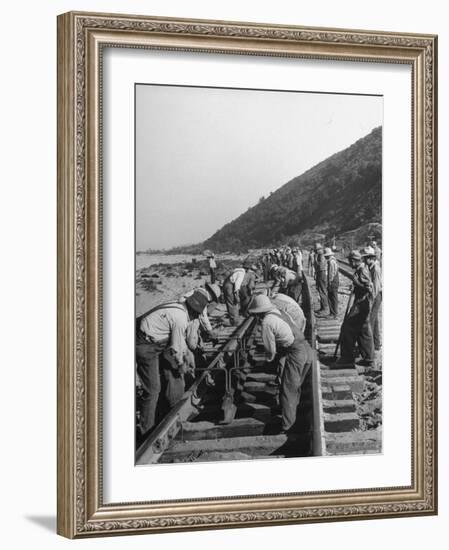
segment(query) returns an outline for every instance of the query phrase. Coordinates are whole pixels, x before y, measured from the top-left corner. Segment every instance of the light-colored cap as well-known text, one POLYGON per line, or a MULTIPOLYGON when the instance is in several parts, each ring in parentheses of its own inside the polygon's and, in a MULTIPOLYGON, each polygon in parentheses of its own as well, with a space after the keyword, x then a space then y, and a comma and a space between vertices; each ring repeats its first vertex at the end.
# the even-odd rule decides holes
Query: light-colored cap
POLYGON ((360 252, 362 257, 365 257, 376 256, 376 254, 374 250, 371 246, 367 246, 367 247, 362 248, 360 252))
POLYGON ((249 314, 265 313, 273 309, 274 307, 267 295, 255 295, 249 305, 248 310, 249 314))
POLYGON ((331 248, 327 247, 324 250, 324 256, 330 256, 334 255, 334 254, 331 248))
POLYGON ((316 243, 315 246, 315 250, 319 250, 323 248, 321 243, 316 243))
POLYGON ((348 259, 358 260, 362 260, 362 257, 359 251, 357 250, 352 250, 348 256, 348 259))

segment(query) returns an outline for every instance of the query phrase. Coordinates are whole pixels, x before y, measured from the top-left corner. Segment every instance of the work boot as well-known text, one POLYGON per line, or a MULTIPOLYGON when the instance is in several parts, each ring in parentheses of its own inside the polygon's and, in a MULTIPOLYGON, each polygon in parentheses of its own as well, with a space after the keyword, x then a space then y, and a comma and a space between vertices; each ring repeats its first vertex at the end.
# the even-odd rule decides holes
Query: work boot
POLYGON ((363 359, 359 361, 356 364, 360 366, 364 366, 369 367, 373 366, 374 362, 375 361, 367 359, 363 359))

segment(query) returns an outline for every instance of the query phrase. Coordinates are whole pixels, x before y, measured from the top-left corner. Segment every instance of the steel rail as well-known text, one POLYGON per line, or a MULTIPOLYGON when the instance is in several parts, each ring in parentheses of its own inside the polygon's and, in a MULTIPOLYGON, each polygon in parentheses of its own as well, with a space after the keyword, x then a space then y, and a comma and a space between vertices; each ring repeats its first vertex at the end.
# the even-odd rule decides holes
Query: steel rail
POLYGON ((136 452, 136 465, 155 463, 165 451, 180 429, 182 422, 186 421, 196 407, 195 402, 198 398, 198 392, 208 373, 215 368, 218 363, 224 358, 225 354, 232 354, 237 352, 241 343, 247 335, 254 327, 256 321, 254 316, 249 316, 239 325, 208 366, 203 370, 201 374, 184 394, 180 400, 169 412, 145 441, 140 446, 136 452))
POLYGON ((313 350, 312 377, 311 383, 312 387, 312 452, 313 456, 322 456, 324 451, 324 426, 322 410, 323 410, 321 391, 321 374, 318 365, 316 338, 316 321, 313 308, 313 301, 312 294, 309 282, 306 276, 303 277, 303 293, 305 300, 303 301, 307 322, 305 333, 307 339, 313 350))

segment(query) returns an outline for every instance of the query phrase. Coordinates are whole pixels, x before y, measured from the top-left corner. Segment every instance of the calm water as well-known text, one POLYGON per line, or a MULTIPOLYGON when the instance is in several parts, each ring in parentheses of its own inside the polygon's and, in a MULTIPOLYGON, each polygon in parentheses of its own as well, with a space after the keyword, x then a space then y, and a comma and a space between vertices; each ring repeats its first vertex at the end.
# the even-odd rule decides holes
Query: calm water
MULTIPOLYGON (((207 259, 202 255, 187 255, 181 254, 177 255, 151 254, 136 254, 136 270, 156 264, 162 263, 167 264, 174 264, 184 262, 191 262, 194 258, 197 262, 207 259)), ((225 259, 241 259, 246 257, 242 255, 228 254, 226 255, 216 255, 216 260, 225 259)))
POLYGON ((204 256, 198 255, 166 255, 160 254, 156 255, 150 254, 137 254, 136 257, 136 270, 156 264, 162 263, 167 264, 174 264, 184 262, 190 262, 194 258, 198 261, 204 259, 204 256))

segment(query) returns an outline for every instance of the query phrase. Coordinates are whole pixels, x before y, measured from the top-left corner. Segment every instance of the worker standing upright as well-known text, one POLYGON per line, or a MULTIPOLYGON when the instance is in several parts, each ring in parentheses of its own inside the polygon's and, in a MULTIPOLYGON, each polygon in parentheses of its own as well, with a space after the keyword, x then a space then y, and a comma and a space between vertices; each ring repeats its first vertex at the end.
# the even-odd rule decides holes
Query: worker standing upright
POLYGON ((315 251, 313 247, 309 250, 308 261, 308 270, 309 276, 314 277, 315 275, 315 251))
POLYGON ((235 268, 232 272, 225 280, 222 287, 224 299, 226 306, 231 326, 237 326, 238 322, 240 298, 239 291, 245 275, 245 268, 235 268))
POLYGON ((373 335, 374 351, 378 351, 382 348, 380 328, 380 315, 382 299, 382 276, 380 264, 375 251, 372 247, 367 247, 362 250, 362 256, 369 271, 373 287, 373 300, 370 315, 370 322, 373 335))
POLYGON ((214 284, 216 280, 216 270, 217 266, 214 253, 212 253, 209 257, 209 261, 210 279, 210 284, 214 284))
POLYGON ((257 266, 254 264, 248 262, 244 264, 245 274, 241 284, 239 292, 240 300, 240 314, 246 317, 247 313, 247 308, 252 298, 255 289, 257 277, 257 266))
POLYGON ((293 269, 298 275, 298 276, 302 278, 303 270, 303 255, 301 250, 297 247, 293 249, 293 269))
POLYGON ((314 264, 316 287, 319 295, 320 303, 320 308, 316 311, 319 313, 326 314, 328 309, 327 282, 327 263, 323 253, 323 248, 320 243, 316 243, 315 248, 315 260, 314 264))
POLYGON ((358 343, 362 357, 361 365, 369 366, 373 364, 374 360, 374 351, 373 338, 370 321, 370 314, 373 292, 373 287, 369 273, 367 268, 362 261, 362 257, 359 251, 353 250, 348 257, 351 266, 354 270, 353 279, 353 294, 354 300, 343 322, 341 329, 341 355, 339 363, 348 364, 354 364, 355 356, 355 347, 358 343))
POLYGON ((329 317, 336 320, 338 313, 338 301, 339 279, 339 274, 338 265, 333 252, 330 248, 324 248, 324 256, 327 262, 327 291, 329 307, 329 317))

